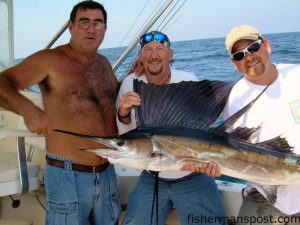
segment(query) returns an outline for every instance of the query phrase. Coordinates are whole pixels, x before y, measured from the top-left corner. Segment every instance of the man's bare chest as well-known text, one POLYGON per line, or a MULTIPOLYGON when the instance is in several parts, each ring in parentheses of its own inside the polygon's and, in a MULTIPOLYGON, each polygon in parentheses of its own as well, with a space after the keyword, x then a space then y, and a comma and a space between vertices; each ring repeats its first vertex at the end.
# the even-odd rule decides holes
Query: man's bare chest
POLYGON ((74 74, 62 76, 54 80, 49 80, 45 82, 41 85, 44 92, 47 96, 51 96, 56 98, 60 102, 67 104, 72 102, 72 104, 80 104, 89 103, 99 104, 104 101, 114 103, 116 99, 117 93, 116 87, 113 84, 111 78, 103 76, 98 73, 83 73, 82 75, 74 74))

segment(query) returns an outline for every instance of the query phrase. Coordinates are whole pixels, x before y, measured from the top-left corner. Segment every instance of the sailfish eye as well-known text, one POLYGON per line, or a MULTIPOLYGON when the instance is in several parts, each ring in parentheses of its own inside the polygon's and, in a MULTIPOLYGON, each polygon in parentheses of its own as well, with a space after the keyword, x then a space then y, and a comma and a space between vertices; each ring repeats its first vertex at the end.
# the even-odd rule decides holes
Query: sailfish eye
POLYGON ((125 140, 120 138, 119 140, 118 138, 116 142, 118 146, 123 146, 125 144, 125 140))

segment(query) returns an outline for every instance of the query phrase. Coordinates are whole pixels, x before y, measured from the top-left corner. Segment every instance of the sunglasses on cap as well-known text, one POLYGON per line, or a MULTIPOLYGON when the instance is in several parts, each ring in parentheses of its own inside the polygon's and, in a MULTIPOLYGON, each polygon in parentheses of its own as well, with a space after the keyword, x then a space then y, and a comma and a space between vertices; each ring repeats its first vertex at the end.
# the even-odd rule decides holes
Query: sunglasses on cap
POLYGON ((262 43, 262 39, 258 39, 258 40, 252 43, 244 49, 236 52, 231 55, 231 58, 236 61, 239 61, 244 59, 246 55, 246 53, 252 54, 258 51, 261 47, 262 43))
POLYGON ((165 34, 158 32, 150 32, 145 34, 140 37, 140 44, 142 49, 144 45, 148 43, 153 42, 161 43, 168 47, 170 47, 170 42, 169 38, 165 34))

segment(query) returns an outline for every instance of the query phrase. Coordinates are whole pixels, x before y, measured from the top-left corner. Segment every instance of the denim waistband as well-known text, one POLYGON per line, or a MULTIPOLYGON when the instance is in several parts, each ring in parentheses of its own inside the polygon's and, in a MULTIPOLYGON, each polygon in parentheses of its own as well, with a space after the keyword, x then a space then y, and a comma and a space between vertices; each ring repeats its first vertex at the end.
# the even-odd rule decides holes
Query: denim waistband
POLYGON ((52 153, 47 153, 48 154, 46 154, 48 158, 49 156, 49 158, 61 161, 64 161, 64 166, 66 170, 72 170, 72 163, 73 163, 75 162, 69 159, 63 158, 65 157, 58 156, 52 153))
POLYGON ((46 154, 48 158, 49 156, 49 158, 58 160, 63 161, 69 161, 74 163, 75 162, 69 159, 63 158, 65 157, 58 156, 52 153, 47 153, 48 154, 46 154))

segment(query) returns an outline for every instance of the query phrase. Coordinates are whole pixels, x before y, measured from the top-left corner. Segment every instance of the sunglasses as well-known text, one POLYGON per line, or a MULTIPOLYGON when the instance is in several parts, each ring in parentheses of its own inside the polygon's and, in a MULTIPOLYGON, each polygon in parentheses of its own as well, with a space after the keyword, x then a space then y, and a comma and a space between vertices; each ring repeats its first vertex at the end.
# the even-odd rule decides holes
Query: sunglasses
POLYGON ((152 33, 147 33, 141 36, 140 41, 141 48, 146 44, 151 42, 155 42, 164 44, 165 46, 170 47, 170 43, 169 39, 166 35, 162 33, 156 32, 155 33, 151 32, 152 33))
POLYGON ((252 54, 258 51, 261 47, 262 43, 262 39, 258 39, 258 40, 252 43, 244 49, 236 52, 231 55, 231 58, 236 61, 239 61, 244 59, 246 55, 246 53, 252 54))

